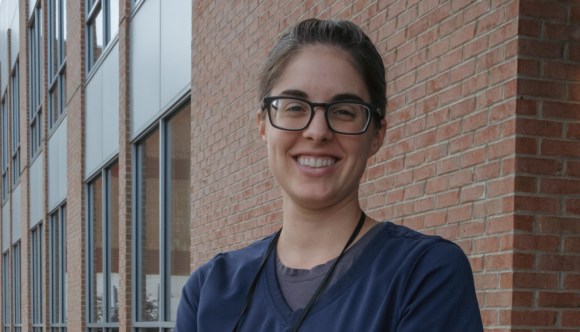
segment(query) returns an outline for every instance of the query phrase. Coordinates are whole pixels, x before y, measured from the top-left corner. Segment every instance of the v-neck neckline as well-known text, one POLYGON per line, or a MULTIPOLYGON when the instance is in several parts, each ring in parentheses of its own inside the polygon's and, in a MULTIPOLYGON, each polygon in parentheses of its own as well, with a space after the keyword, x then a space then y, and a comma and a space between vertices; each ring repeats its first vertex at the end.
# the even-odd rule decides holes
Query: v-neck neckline
MULTIPOLYGON (((313 316, 319 311, 327 306, 343 293, 352 283, 355 279, 359 278, 370 265, 370 261, 374 260, 379 251, 377 247, 381 244, 380 240, 387 227, 388 222, 384 222, 381 226, 377 225, 374 227, 381 227, 363 250, 358 258, 344 275, 337 280, 326 290, 322 293, 310 311, 309 316, 313 316)), ((304 307, 296 310, 291 310, 286 301, 279 286, 276 273, 276 255, 269 255, 265 268, 265 272, 267 283, 261 283, 262 287, 266 287, 265 292, 280 319, 287 325, 293 324, 300 316, 304 310, 304 307)))

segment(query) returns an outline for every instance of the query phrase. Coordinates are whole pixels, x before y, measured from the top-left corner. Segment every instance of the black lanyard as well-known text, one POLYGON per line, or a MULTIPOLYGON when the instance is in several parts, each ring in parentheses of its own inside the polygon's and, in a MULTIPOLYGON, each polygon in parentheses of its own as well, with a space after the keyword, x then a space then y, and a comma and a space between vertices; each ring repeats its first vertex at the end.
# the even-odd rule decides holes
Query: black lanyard
MULTIPOLYGON (((366 216, 364 212, 362 212, 357 225, 344 247, 340 254, 329 269, 315 292, 309 301, 302 314, 292 329, 293 332, 297 332, 305 319, 311 308, 327 285, 334 270, 346 251, 360 232, 365 222, 366 216)), ((257 271, 253 279, 247 294, 245 302, 240 315, 233 329, 234 332, 237 332, 243 319, 247 312, 251 304, 254 293, 258 282, 259 276, 264 267, 269 256, 272 252, 276 245, 281 232, 280 229, 274 236, 270 243, 257 271)))

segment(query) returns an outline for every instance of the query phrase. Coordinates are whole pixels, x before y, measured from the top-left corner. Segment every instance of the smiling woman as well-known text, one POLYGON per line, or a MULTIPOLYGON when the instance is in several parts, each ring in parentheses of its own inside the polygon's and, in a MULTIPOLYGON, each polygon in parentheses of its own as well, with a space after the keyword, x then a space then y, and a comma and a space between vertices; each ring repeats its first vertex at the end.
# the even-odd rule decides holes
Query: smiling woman
POLYGON ((381 148, 386 130, 385 70, 381 57, 368 37, 353 22, 310 19, 299 23, 283 35, 266 60, 261 76, 259 92, 262 103, 257 115, 258 131, 267 149, 270 170, 283 192, 283 228, 276 233, 241 250, 220 254, 193 273, 184 288, 177 314, 176 331, 480 331, 482 326, 469 263, 459 247, 439 237, 424 235, 389 222, 380 222, 365 215, 359 203, 359 186, 369 158, 381 148))

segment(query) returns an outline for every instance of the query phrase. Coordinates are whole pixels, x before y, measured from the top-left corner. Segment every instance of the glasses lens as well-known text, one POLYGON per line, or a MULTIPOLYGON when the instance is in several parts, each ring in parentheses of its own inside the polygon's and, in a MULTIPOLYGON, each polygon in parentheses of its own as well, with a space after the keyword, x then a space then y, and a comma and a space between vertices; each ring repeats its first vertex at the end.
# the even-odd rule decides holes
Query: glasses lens
POLYGON ((308 103, 300 100, 284 98, 285 99, 279 99, 273 100, 269 108, 269 115, 273 125, 282 129, 295 130, 300 130, 305 128, 309 121, 310 117, 311 109, 308 103))
POLYGON ((356 103, 336 103, 331 105, 328 111, 328 121, 331 128, 335 131, 340 133, 355 134, 364 132, 368 125, 371 113, 369 108, 364 105, 356 103))

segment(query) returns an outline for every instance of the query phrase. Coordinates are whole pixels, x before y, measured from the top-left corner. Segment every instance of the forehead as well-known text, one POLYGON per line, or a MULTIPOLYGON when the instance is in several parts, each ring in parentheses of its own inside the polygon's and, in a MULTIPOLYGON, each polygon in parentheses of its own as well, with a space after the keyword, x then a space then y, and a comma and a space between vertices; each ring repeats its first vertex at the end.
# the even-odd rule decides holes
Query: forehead
POLYGON ((304 48, 296 55, 291 59, 272 88, 272 95, 278 95, 287 90, 302 91, 307 97, 313 101, 326 101, 332 99, 333 96, 341 94, 353 94, 358 96, 362 99, 368 101, 369 95, 362 77, 353 64, 351 56, 344 50, 337 47, 325 45, 312 45, 304 48))

